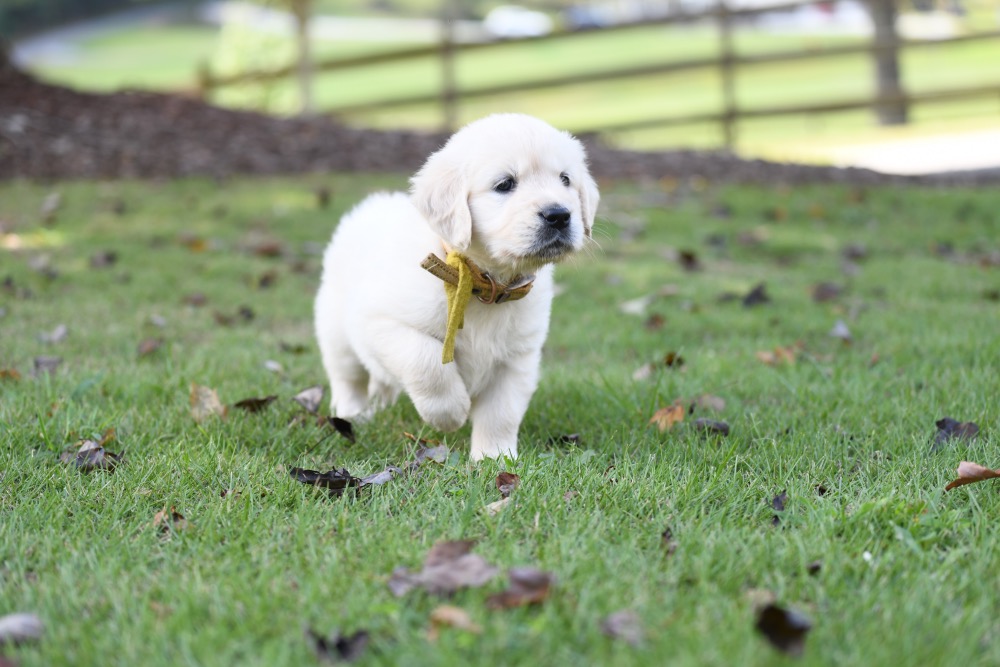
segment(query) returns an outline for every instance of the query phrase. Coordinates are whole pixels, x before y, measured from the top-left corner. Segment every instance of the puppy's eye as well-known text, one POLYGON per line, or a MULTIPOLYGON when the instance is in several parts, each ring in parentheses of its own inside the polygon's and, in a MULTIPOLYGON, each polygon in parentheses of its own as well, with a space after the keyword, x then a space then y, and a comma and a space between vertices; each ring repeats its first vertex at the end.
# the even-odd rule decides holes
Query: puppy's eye
POLYGON ((564 172, 559 175, 564 186, 570 186, 571 182, 569 176, 564 172))
POLYGON ((517 182, 513 177, 507 177, 493 186, 493 191, 500 193, 508 193, 512 191, 516 188, 517 182))

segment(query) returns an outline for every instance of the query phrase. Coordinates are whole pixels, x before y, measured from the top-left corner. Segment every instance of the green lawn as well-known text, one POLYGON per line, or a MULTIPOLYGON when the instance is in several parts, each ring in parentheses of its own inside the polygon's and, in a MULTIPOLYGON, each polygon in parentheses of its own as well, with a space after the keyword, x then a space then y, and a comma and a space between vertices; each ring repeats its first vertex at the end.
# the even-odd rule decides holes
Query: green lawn
POLYGON ((311 335, 311 307, 322 246, 341 212, 371 190, 405 185, 404 177, 330 176, 216 182, 3 184, 0 194, 0 527, 0 613, 35 612, 47 626, 42 640, 0 652, 25 667, 64 665, 314 665, 303 631, 370 631, 371 642, 358 664, 788 665, 754 629, 756 605, 770 598, 812 620, 800 665, 995 665, 1000 659, 997 597, 992 584, 1000 564, 999 497, 994 481, 943 492, 963 458, 1000 468, 999 366, 1000 194, 966 190, 721 187, 707 183, 604 184, 596 250, 562 267, 541 384, 522 429, 520 461, 468 465, 468 427, 443 439, 453 452, 444 464, 425 463, 418 472, 337 500, 291 479, 289 468, 344 468, 361 477, 412 459, 416 447, 403 433, 438 439, 405 400, 356 429, 355 445, 308 418, 291 396, 325 380, 311 335), (486 604, 504 578, 443 600, 418 591, 396 599, 386 586, 395 567, 418 569, 432 543, 464 538, 479 540, 474 550, 500 569, 534 565, 558 578, 547 598, 534 607, 494 611, 486 604), (266 410, 195 422, 188 406, 192 382, 215 389, 224 403, 277 394, 266 410), (58 460, 61 451, 114 428, 108 449, 126 455, 116 471, 84 474, 58 460), (648 423, 656 409, 706 393, 726 401, 719 413, 701 407, 664 433, 648 423), (646 636, 638 648, 601 634, 601 619, 622 608, 636 612, 646 636), (444 603, 461 607, 482 629, 481 634, 446 628, 429 640, 430 612, 444 603), (938 418, 977 422, 980 436, 931 450, 938 418), (501 468, 521 475, 512 503, 492 518, 482 508, 500 498, 494 479, 501 468), (187 519, 185 529, 164 533, 154 526, 156 512, 172 506, 187 519), (719 296, 745 293, 762 280, 772 301, 753 308, 719 296), (699 416, 728 422, 729 437, 703 438, 691 425, 699 416), (635 380, 636 369, 671 352, 684 360, 635 380), (821 280, 844 288, 839 297, 817 304, 810 291, 821 280), (757 356, 778 347, 794 349, 795 363, 764 364, 757 356), (678 249, 694 252, 703 270, 687 273, 672 257, 678 249), (622 303, 662 292, 641 315, 622 313, 622 303), (33 377, 33 358, 60 356, 56 372, 33 377), (38 212, 51 191, 63 202, 47 227, 38 212), (334 193, 330 210, 318 209, 314 190, 324 185, 334 193), (851 345, 827 334, 839 319, 851 330, 851 345), (144 339, 161 339, 160 348, 142 356, 136 349, 144 339), (61 323, 68 329, 64 341, 42 342, 61 323), (843 250, 865 250, 844 273, 843 250), (771 508, 780 493, 788 494, 783 512, 771 508))

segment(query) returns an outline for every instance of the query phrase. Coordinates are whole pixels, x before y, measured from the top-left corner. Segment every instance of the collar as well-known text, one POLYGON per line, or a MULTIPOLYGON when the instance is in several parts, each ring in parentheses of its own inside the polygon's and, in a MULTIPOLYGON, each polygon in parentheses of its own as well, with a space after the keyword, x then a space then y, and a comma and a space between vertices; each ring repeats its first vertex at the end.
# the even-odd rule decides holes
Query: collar
POLYGON ((448 262, 431 253, 420 263, 423 268, 446 283, 457 286, 459 282, 459 269, 455 267, 452 258, 456 257, 468 267, 472 284, 471 294, 484 304, 498 304, 523 298, 529 293, 533 285, 534 275, 519 275, 506 284, 496 280, 467 257, 453 250, 448 250, 448 262))

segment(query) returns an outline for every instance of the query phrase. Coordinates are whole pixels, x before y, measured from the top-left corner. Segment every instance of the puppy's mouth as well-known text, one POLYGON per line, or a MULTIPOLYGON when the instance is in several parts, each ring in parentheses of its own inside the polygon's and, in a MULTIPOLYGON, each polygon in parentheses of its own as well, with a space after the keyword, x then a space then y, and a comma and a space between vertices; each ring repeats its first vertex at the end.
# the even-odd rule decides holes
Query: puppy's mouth
POLYGON ((530 257, 545 261, 554 261, 572 252, 576 249, 572 239, 572 234, 569 228, 561 229, 555 229, 551 227, 544 227, 538 231, 535 241, 529 249, 527 255, 530 257))

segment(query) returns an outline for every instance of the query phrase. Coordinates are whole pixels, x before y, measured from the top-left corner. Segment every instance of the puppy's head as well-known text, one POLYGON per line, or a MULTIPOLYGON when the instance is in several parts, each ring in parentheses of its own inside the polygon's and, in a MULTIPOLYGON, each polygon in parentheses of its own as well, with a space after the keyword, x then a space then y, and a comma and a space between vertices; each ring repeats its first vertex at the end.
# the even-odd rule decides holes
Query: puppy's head
POLYGON ((411 181, 412 201, 441 239, 496 274, 530 273, 581 248, 592 229, 599 198, 597 187, 587 168, 584 148, 574 137, 532 117, 518 114, 497 114, 473 122, 452 136, 442 149, 432 155, 411 181))

